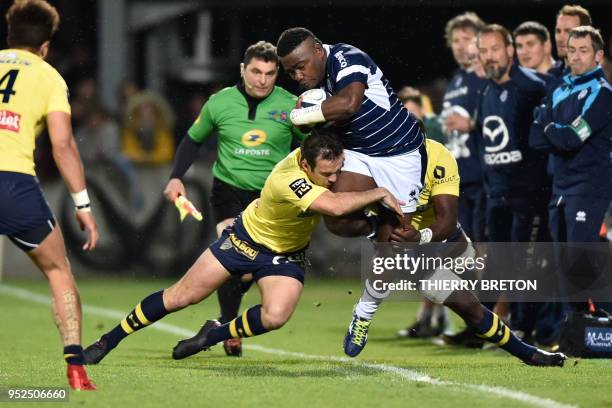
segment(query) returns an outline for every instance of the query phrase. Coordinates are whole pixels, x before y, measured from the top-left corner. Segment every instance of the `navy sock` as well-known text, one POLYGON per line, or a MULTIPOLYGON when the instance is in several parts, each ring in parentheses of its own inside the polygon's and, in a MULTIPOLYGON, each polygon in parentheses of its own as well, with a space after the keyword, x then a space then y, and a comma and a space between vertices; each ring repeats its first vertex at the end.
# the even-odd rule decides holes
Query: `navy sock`
POLYGON ((144 299, 114 328, 101 337, 106 341, 109 348, 114 348, 122 340, 130 334, 143 328, 166 316, 169 313, 166 309, 163 303, 163 289, 150 295, 144 299))
POLYGON ((506 351, 522 360, 528 360, 535 353, 537 349, 523 342, 517 337, 510 330, 497 315, 484 306, 482 306, 484 315, 482 320, 478 324, 472 328, 478 336, 490 342, 495 343, 506 351))
POLYGON ((268 332, 268 330, 263 327, 261 320, 261 305, 256 305, 243 312, 242 316, 239 316, 231 321, 216 328, 209 333, 207 339, 207 343, 211 346, 217 343, 231 338, 248 337, 256 336, 268 332))
POLYGON ((63 355, 65 360, 67 364, 76 365, 83 365, 84 362, 83 357, 83 349, 81 345, 68 345, 64 347, 63 355))

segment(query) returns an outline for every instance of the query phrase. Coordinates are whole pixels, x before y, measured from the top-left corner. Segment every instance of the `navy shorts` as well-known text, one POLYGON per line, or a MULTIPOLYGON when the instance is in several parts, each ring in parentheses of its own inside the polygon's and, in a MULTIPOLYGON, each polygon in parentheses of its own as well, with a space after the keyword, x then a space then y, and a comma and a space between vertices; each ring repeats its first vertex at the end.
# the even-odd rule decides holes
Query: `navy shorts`
POLYGON ((212 193, 210 199, 213 209, 215 220, 217 224, 229 218, 235 218, 254 200, 260 197, 260 190, 249 191, 237 188, 216 178, 213 178, 212 193))
POLYGON ((56 222, 52 212, 40 188, 37 178, 31 175, 13 172, 0 171, 0 235, 5 235, 14 243, 24 251, 29 251, 37 247, 45 239, 55 226, 56 222))
POLYGON ((209 248, 213 254, 219 261, 232 275, 237 276, 252 273, 255 281, 267 276, 288 276, 296 279, 303 284, 305 277, 305 268, 307 264, 304 250, 291 253, 278 254, 265 247, 254 242, 244 227, 241 216, 238 216, 232 226, 227 227, 219 238, 209 248))

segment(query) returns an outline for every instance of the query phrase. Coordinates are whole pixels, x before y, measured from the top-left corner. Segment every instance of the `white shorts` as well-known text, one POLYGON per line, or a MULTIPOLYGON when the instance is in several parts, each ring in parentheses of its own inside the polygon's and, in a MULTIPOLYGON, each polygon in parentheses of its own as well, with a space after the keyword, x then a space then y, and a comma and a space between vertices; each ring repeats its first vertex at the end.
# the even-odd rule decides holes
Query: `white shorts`
POLYGON ((399 200, 405 202, 405 205, 401 206, 403 213, 411 213, 415 212, 418 203, 419 195, 423 187, 423 182, 426 169, 426 158, 421 157, 419 149, 409 153, 388 157, 372 157, 352 150, 344 149, 345 161, 341 170, 365 175, 373 178, 377 186, 386 188, 399 200))

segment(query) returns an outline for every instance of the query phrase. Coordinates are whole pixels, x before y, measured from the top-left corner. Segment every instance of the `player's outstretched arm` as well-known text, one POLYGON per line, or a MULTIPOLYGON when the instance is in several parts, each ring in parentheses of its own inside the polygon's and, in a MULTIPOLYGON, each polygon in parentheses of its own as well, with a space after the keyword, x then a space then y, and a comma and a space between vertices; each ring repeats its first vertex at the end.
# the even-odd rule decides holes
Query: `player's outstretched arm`
POLYGON ((401 217, 402 211, 400 207, 403 203, 398 200, 385 188, 376 188, 360 192, 346 192, 334 193, 328 190, 322 194, 310 205, 308 209, 324 215, 333 216, 342 216, 356 211, 363 208, 372 203, 380 201, 401 217))
POLYGON ((52 146, 52 151, 55 162, 67 186, 75 201, 75 205, 77 210, 76 217, 82 230, 86 230, 88 235, 87 241, 82 248, 85 250, 90 250, 96 247, 99 236, 96 224, 95 219, 91 212, 89 199, 86 191, 84 171, 78 150, 72 133, 71 119, 69 113, 58 111, 48 113, 47 118, 47 126, 52 146))
POLYGON ((323 115, 326 121, 340 121, 350 119, 360 108, 363 101, 365 89, 365 84, 358 82, 352 82, 335 95, 325 100, 321 106, 323 115))

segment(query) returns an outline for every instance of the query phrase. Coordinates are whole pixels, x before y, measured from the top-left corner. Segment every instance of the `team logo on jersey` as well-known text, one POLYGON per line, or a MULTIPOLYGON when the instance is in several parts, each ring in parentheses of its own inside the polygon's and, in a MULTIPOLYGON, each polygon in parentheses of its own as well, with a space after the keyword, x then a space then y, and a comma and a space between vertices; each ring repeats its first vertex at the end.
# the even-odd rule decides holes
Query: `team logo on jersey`
POLYGON ((501 102, 506 102, 508 96, 508 92, 509 91, 505 90, 500 94, 500 98, 499 96, 501 102))
POLYGON ((312 185, 307 182, 304 178, 303 178, 296 180, 289 184, 289 186, 296 196, 301 199, 305 195, 311 190, 312 190, 312 185))
POLYGON ((235 233, 230 233, 229 236, 231 243, 236 251, 241 254, 252 260, 254 260, 257 256, 259 251, 253 248, 244 241, 236 237, 235 233))
POLYGON ((5 110, 0 110, 0 129, 11 131, 19 134, 20 128, 20 121, 21 115, 17 113, 11 111, 5 110))
POLYGON ((246 132, 242 135, 242 144, 248 147, 254 147, 262 144, 266 141, 267 137, 266 133, 262 130, 258 129, 253 129, 246 132))
POLYGON ((576 218, 574 219, 578 222, 586 222, 586 212, 584 211, 579 211, 576 214, 576 218))
POLYGON ((285 111, 280 111, 274 110, 268 112, 269 118, 275 121, 280 122, 287 122, 288 116, 287 112, 285 111))
POLYGON ((582 90, 579 94, 577 98, 579 100, 583 99, 588 93, 588 89, 583 89, 585 90, 582 90))

